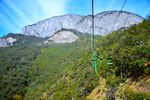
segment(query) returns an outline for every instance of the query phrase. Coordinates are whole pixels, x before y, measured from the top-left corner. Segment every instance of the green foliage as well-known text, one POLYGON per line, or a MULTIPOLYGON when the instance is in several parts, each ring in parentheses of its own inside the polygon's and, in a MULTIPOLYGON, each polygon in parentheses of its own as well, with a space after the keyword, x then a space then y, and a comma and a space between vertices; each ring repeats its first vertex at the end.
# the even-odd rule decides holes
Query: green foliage
POLYGON ((2 100, 6 100, 12 98, 15 94, 19 94, 23 96, 26 92, 27 91, 27 87, 29 84, 29 80, 30 76, 28 74, 28 70, 29 70, 32 63, 38 54, 39 53, 39 49, 38 47, 28 46, 27 47, 21 46, 17 46, 19 47, 12 46, 14 47, 5 48, 1 48, 0 51, 0 67, 0 99, 2 100))
MULTIPOLYGON (((0 66, 4 66, 0 68, 0 99, 9 99, 13 96, 17 94, 23 96, 25 100, 47 99, 64 100, 69 100, 73 99, 78 100, 84 100, 87 95, 98 85, 98 78, 95 73, 93 68, 91 66, 91 41, 89 35, 81 35, 79 40, 73 43, 69 44, 51 44, 47 46, 40 48, 32 44, 32 39, 36 43, 42 41, 42 39, 40 40, 32 38, 25 42, 24 46, 21 46, 19 43, 12 47, 0 49, 0 66)), ((106 36, 96 36, 95 39, 96 47, 100 48, 98 58, 99 58, 98 65, 98 71, 100 75, 106 79, 107 86, 111 90, 107 92, 111 94, 111 91, 115 92, 120 83, 124 82, 126 78, 138 79, 139 77, 150 74, 150 69, 144 67, 144 64, 150 60, 150 21, 148 18, 138 25, 134 25, 128 29, 116 31, 106 36), (111 56, 112 56, 113 65, 109 66, 108 67, 106 59, 111 56)), ((142 93, 136 93, 127 89, 126 94, 127 99, 132 100, 141 100, 144 98, 148 100, 149 95, 142 93)), ((24 39, 21 35, 18 39, 24 39)), ((29 36, 25 38, 30 38, 29 36)))
POLYGON ((126 89, 124 93, 126 98, 126 99, 131 100, 150 100, 150 95, 149 95, 145 93, 138 93, 130 89, 126 89))
POLYGON ((134 25, 131 27, 125 30, 119 30, 112 33, 107 36, 102 38, 102 39, 97 41, 97 46, 100 47, 100 58, 102 58, 101 63, 100 61, 99 67, 100 75, 104 77, 106 80, 109 89, 109 87, 112 87, 113 85, 113 88, 109 90, 108 88, 108 93, 109 93, 113 90, 116 90, 120 83, 122 83, 128 78, 137 79, 142 76, 144 77, 146 75, 150 75, 150 68, 147 68, 143 65, 146 63, 150 61, 150 37, 150 20, 145 20, 145 21, 141 23, 138 25, 134 25), (109 57, 109 53, 110 51, 112 52, 113 64, 113 66, 109 66, 105 63, 108 62, 105 60, 109 57))
POLYGON ((98 78, 95 74, 94 69, 91 68, 90 63, 91 58, 90 51, 90 37, 86 36, 82 36, 79 40, 71 44, 52 44, 45 48, 41 49, 41 52, 37 59, 35 60, 33 65, 32 66, 32 70, 30 70, 30 76, 34 76, 30 79, 32 79, 32 81, 28 91, 25 97, 26 100, 31 99, 44 98, 43 93, 47 93, 49 98, 52 98, 56 100, 62 99, 63 100, 68 100, 73 98, 76 99, 85 98, 93 89, 98 83, 98 78))
POLYGON ((105 59, 101 62, 103 63, 101 67, 103 72, 101 73, 106 73, 104 72, 107 71, 102 69, 107 69, 105 64, 105 60, 107 57, 108 52, 107 52, 111 47, 112 51, 113 63, 113 68, 115 68, 116 74, 118 76, 127 77, 131 77, 135 79, 141 76, 146 74, 149 75, 149 69, 144 67, 144 64, 149 61, 150 61, 149 54, 150 56, 150 41, 149 43, 150 37, 150 20, 146 20, 138 25, 134 25, 131 27, 123 31, 121 30, 114 32, 111 34, 110 34, 105 38, 104 38, 103 42, 98 42, 99 44, 97 45, 101 46, 101 49, 102 55, 106 55, 102 57, 105 59))

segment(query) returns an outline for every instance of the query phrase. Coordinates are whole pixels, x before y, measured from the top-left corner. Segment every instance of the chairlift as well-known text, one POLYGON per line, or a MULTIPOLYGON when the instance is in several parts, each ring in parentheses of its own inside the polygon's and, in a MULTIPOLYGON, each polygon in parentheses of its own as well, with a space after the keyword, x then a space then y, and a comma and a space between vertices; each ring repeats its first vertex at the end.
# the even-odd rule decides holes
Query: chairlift
POLYGON ((113 65, 112 58, 113 57, 110 57, 106 58, 106 63, 108 66, 112 66, 113 65))
POLYGON ((108 66, 112 66, 113 64, 113 63, 112 59, 113 61, 112 56, 110 51, 109 54, 109 55, 106 59, 106 63, 108 66))
POLYGON ((91 59, 92 63, 92 67, 94 68, 97 68, 97 64, 98 66, 97 62, 98 58, 97 52, 93 51, 92 56, 92 61, 91 59))

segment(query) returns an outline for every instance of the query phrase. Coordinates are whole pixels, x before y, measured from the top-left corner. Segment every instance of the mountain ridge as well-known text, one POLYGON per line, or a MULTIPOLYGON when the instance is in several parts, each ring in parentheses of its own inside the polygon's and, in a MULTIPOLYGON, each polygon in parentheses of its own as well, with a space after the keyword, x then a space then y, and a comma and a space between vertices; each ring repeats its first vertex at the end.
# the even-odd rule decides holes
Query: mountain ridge
POLYGON ((19 33, 10 33, 0 38, 0 48, 3 48, 12 46, 16 45, 14 46, 25 45, 38 45, 44 43, 42 42, 46 40, 49 38, 44 38, 33 36, 30 35, 30 36, 19 33))
MULTIPOLYGON (((59 15, 47 18, 43 19, 44 20, 37 21, 33 24, 27 25, 25 26, 31 26, 35 24, 36 23, 40 23, 38 22, 49 20, 47 19, 58 17, 62 17, 68 15, 77 15, 82 17, 85 16, 91 16, 91 14, 83 15, 81 15, 73 13, 71 14, 67 14, 59 15)), ((136 15, 137 16, 143 19, 145 19, 143 17, 135 13, 130 12, 123 10, 124 11, 111 10, 109 11, 105 11, 95 14, 95 16, 100 14, 112 12, 123 12, 136 15)))
MULTIPOLYGON (((37 22, 31 25, 28 25, 22 28, 22 34, 29 36, 34 36, 42 38, 48 37, 51 38, 54 34, 64 30, 67 32, 72 32, 75 34, 73 35, 86 34, 91 34, 92 32, 92 21, 91 23, 92 16, 90 15, 85 15, 87 16, 75 14, 65 14, 67 15, 56 16, 45 19, 37 22)), ((98 35, 105 35, 110 33, 113 31, 120 29, 125 29, 131 26, 132 25, 137 24, 143 21, 143 18, 139 15, 135 14, 131 12, 123 11, 118 11, 114 10, 112 11, 106 11, 96 14, 95 15, 95 34, 98 35), (117 22, 113 28, 112 27, 113 24, 117 17, 120 12, 121 12, 120 16, 118 18, 117 22)), ((7 35, 2 37, 1 40, 1 47, 9 47, 8 42, 6 38, 11 37, 11 36, 14 37, 13 35, 9 34, 7 35)), ((67 37, 63 35, 66 35, 67 34, 62 34, 62 36, 64 37, 67 37)), ((11 45, 13 45, 12 42, 11 45)))
MULTIPOLYGON (((56 16, 39 21, 31 25, 28 25, 22 28, 22 32, 27 35, 33 35, 41 37, 45 37, 50 36, 56 32, 64 28, 67 29, 77 30, 78 31, 82 33, 91 33, 92 31, 91 15, 82 16, 77 14, 68 14, 66 15, 56 16)), ((129 27, 134 24, 137 24, 143 21, 143 18, 139 15, 130 12, 124 11, 120 11, 122 12, 121 13, 115 26, 113 30, 111 31, 111 28, 118 15, 121 12, 119 11, 115 11, 115 10, 113 11, 106 11, 99 13, 95 15, 95 34, 100 35, 105 35, 113 31, 117 30, 123 27, 129 27)))

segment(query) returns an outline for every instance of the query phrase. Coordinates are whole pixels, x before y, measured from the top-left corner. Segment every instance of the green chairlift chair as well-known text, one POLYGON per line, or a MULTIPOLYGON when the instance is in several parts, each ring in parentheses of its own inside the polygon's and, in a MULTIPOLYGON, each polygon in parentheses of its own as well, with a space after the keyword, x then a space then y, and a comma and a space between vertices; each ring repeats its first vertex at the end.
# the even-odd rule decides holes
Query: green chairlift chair
POLYGON ((108 66, 112 66, 113 64, 111 55, 110 57, 106 58, 106 63, 108 66))
POLYGON ((97 52, 93 51, 92 56, 92 60, 90 61, 92 61, 91 65, 95 70, 96 73, 98 73, 98 68, 97 70, 98 64, 98 57, 97 52))

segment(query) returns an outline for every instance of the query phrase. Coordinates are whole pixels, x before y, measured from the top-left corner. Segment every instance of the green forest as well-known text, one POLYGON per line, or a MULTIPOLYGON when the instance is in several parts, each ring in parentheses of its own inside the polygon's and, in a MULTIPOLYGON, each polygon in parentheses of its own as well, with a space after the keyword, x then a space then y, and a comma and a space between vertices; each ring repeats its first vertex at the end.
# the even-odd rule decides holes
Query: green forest
POLYGON ((80 37, 76 42, 72 43, 43 45, 41 44, 45 39, 38 38, 34 37, 27 37, 20 35, 16 38, 21 42, 18 42, 13 46, 6 48, 0 48, 0 100, 89 100, 97 96, 98 99, 92 99, 95 100, 113 100, 114 98, 117 100, 150 100, 150 65, 146 65, 146 63, 150 62, 150 19, 145 19, 143 22, 125 29, 121 29, 113 32, 105 36, 95 36, 95 47, 99 48, 98 53, 98 74, 96 74, 94 69, 91 66, 91 58, 92 54, 91 45, 91 36, 87 34, 83 35, 80 35, 80 37), (112 65, 107 64, 107 57, 112 57, 112 65))

